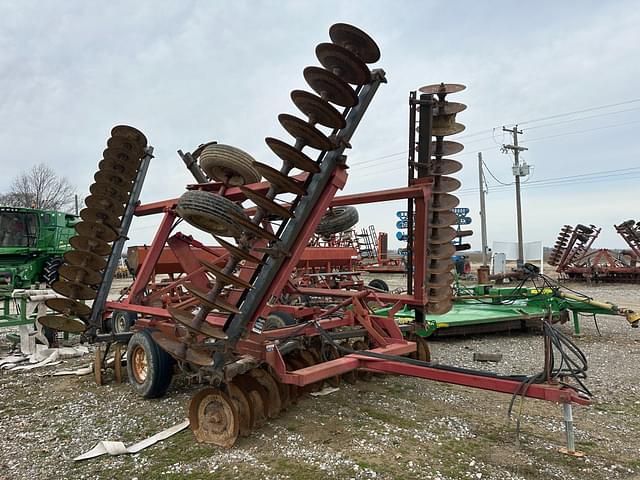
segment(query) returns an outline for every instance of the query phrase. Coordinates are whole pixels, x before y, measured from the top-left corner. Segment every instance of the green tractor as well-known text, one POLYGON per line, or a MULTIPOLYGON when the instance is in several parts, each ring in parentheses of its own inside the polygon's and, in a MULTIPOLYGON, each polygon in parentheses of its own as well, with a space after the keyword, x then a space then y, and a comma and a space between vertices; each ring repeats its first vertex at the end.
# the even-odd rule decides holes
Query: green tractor
POLYGON ((71 249, 69 242, 69 238, 76 234, 73 226, 80 220, 76 215, 59 212, 25 208, 9 207, 0 207, 0 293, 10 294, 14 289, 23 288, 30 288, 33 284, 44 283, 49 285, 58 279, 58 268, 63 262, 62 257, 65 252, 71 249))

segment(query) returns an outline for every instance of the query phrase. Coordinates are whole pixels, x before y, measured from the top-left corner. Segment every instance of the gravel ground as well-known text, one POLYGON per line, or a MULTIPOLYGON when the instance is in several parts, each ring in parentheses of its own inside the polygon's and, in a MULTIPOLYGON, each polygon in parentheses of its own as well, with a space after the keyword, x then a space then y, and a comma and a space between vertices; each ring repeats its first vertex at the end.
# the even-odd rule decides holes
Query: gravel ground
MULTIPOLYGON (((196 443, 189 429, 136 455, 105 457, 74 464, 72 458, 93 447, 98 440, 120 440, 129 445, 183 420, 189 397, 198 389, 176 378, 165 398, 149 401, 135 396, 127 384, 96 386, 91 377, 52 377, 48 375, 58 369, 87 364, 88 358, 67 360, 66 364, 25 373, 0 373, 0 479, 99 478, 186 478, 309 479, 327 478, 518 479, 541 478, 570 479, 640 478, 640 451, 635 438, 640 426, 640 402, 636 361, 640 356, 640 330, 631 329, 622 317, 604 316, 598 318, 599 336, 592 320, 583 320, 584 336, 576 340, 590 361, 588 385, 596 397, 591 407, 574 407, 577 446, 587 454, 580 460, 556 452, 564 443, 561 406, 533 400, 516 401, 513 420, 506 417, 510 396, 410 378, 386 376, 352 386, 343 384, 338 392, 322 397, 304 399, 229 450, 196 443), (516 417, 521 431, 516 434, 516 417)), ((534 373, 541 370, 543 343, 539 335, 519 333, 443 339, 430 342, 433 361, 506 373, 534 373), (473 362, 473 352, 503 353, 503 361, 489 364, 473 362)), ((596 298, 640 309, 640 286, 622 285, 594 286, 570 285, 596 298)), ((0 332, 0 354, 5 355, 9 348, 5 331, 0 332)), ((559 327, 571 334, 570 324, 559 327)))

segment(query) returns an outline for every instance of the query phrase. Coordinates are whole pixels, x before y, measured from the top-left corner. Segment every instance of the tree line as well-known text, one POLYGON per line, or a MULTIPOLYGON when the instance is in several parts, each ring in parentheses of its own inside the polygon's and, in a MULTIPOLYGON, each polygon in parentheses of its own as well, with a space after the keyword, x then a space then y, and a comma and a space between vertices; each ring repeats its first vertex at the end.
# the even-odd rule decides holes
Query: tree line
POLYGON ((41 163, 18 175, 14 178, 7 192, 0 194, 0 206, 20 207, 69 212, 74 212, 76 189, 66 178, 59 175, 51 168, 45 164, 41 163))

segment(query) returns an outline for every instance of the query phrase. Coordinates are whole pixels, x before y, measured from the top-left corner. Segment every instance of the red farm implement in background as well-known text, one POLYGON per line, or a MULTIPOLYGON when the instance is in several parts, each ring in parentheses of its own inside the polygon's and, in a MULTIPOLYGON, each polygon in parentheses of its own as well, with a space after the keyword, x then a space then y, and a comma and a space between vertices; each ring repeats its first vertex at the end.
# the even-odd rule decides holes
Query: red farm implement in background
POLYGON ((316 54, 323 67, 306 67, 303 78, 318 95, 296 89, 290 96, 307 120, 283 113, 277 119, 293 139, 293 144, 269 137, 265 142, 282 163, 279 169, 260 163, 238 148, 211 142, 181 156, 196 180, 180 197, 139 206, 138 199, 153 150, 141 133, 130 127, 115 127, 109 140, 77 233, 81 239, 72 278, 62 278, 54 288, 69 299, 44 321, 49 327, 82 333, 90 342, 127 343, 127 367, 131 385, 146 398, 163 395, 170 383, 174 362, 191 381, 205 385, 191 400, 188 411, 191 427, 198 440, 226 447, 325 382, 333 385, 375 372, 395 373, 562 403, 566 406, 589 403, 579 383, 587 364, 576 370, 554 364, 553 354, 564 340, 549 325, 544 372, 535 376, 506 376, 430 363, 427 343, 415 332, 424 330, 425 315, 445 313, 452 307, 452 257, 458 248, 450 242, 461 234, 455 229, 458 180, 450 176, 463 166, 449 157, 463 150, 461 144, 444 139, 465 129, 455 118, 466 106, 446 99, 465 87, 457 84, 430 85, 410 94, 409 171, 407 187, 338 196, 348 179, 345 151, 381 84, 386 83, 384 70, 368 68, 381 57, 377 46, 367 34, 348 24, 334 24, 330 30, 331 42, 317 45, 316 54), (365 289, 360 291, 295 285, 291 280, 323 218, 342 207, 406 200, 408 208, 408 293, 400 294, 365 289), (159 216, 159 225, 150 247, 138 251, 137 275, 124 299, 107 302, 115 260, 120 257, 132 217, 159 216), (273 302, 284 295, 329 296, 339 301, 329 308, 282 305, 273 302), (134 316, 133 332, 109 332, 109 316, 116 311, 134 316), (213 235, 219 247, 211 247, 176 230, 183 220, 203 231, 204 241, 213 235), (415 310, 415 321, 400 328, 393 315, 407 305, 415 310), (392 305, 386 316, 374 315, 367 304, 371 300, 392 305), (276 308, 294 317, 294 321, 267 322, 276 308), (172 264, 180 271, 167 273, 161 282, 156 278, 162 266, 172 264), (81 306, 80 299, 94 300, 90 312, 81 306), (574 387, 566 384, 570 376, 579 381, 574 387))

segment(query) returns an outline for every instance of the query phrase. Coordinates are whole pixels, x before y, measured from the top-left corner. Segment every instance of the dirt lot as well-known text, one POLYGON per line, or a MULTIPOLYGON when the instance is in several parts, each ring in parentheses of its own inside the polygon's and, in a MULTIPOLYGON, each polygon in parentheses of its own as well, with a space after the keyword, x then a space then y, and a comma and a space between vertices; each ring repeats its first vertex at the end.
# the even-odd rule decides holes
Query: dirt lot
MULTIPOLYGON (((186 385, 177 376, 165 398, 149 402, 134 395, 127 384, 96 387, 91 377, 50 377, 54 370, 88 363, 88 358, 71 360, 66 364, 24 373, 0 373, 0 479, 96 478, 181 478, 312 479, 326 478, 517 479, 541 478, 583 479, 640 478, 640 449, 636 443, 640 424, 640 401, 636 360, 640 359, 640 330, 631 329, 622 317, 599 317, 600 337, 592 320, 584 319, 584 336, 576 340, 590 360, 588 385, 596 396, 592 407, 574 407, 577 445, 587 456, 579 460, 556 452, 564 443, 561 406, 532 400, 516 403, 513 419, 507 419, 508 396, 415 379, 388 376, 350 386, 343 383, 339 391, 327 396, 302 400, 248 438, 241 439, 231 451, 196 443, 189 429, 136 455, 107 457, 76 463, 71 459, 93 447, 98 440, 120 440, 129 445, 183 420, 187 401, 198 388, 186 385), (520 435, 516 434, 516 418, 520 425, 520 435)), ((522 334, 500 334, 431 341, 433 361, 510 373, 534 373, 540 370, 542 359, 541 336, 522 334), (503 360, 496 364, 480 364, 472 361, 473 352, 502 352, 503 360)), ((594 286, 570 285, 596 298, 640 308, 640 286, 594 286)), ((0 333, 0 354, 7 353, 6 331, 0 333)), ((569 324, 559 327, 570 334, 569 324)))

